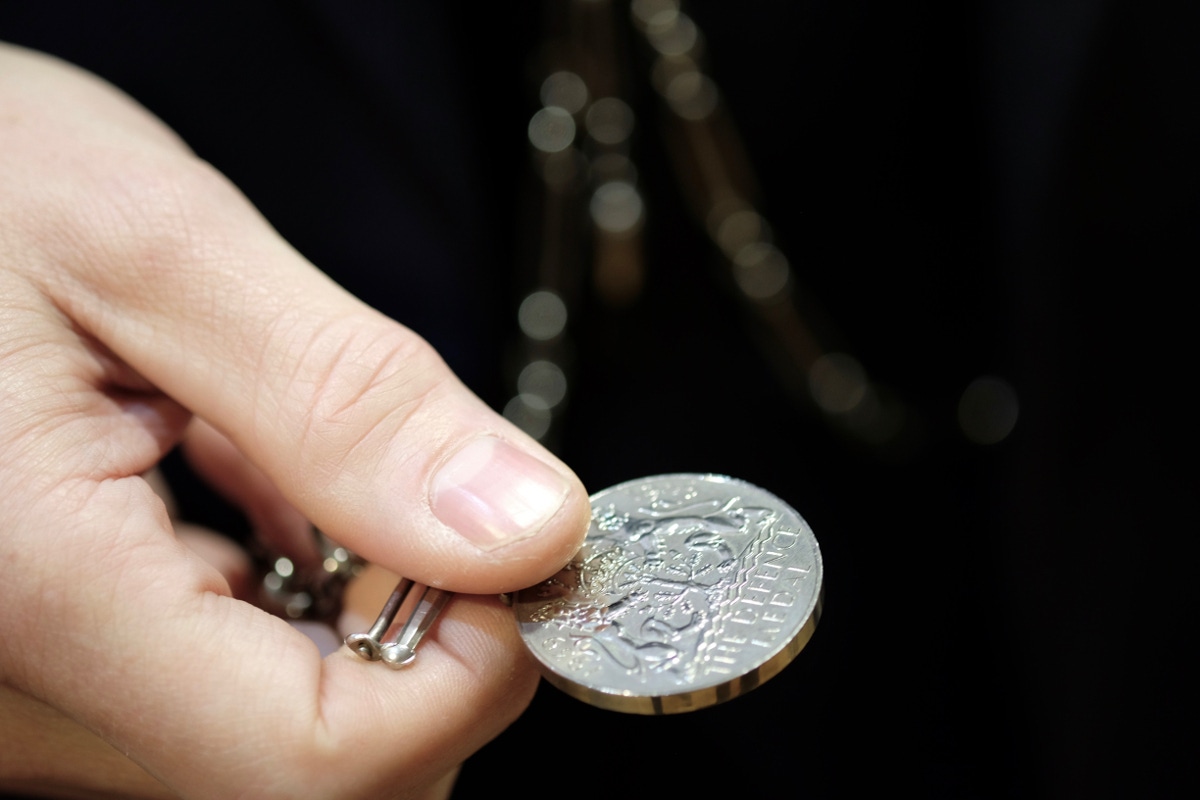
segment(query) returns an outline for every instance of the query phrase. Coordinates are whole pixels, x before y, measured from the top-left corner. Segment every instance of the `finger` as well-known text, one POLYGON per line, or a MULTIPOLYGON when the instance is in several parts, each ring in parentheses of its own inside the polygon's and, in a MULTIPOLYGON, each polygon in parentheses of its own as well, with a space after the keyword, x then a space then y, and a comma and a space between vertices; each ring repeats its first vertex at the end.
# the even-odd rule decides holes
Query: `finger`
POLYGON ((178 515, 178 510, 174 494, 167 480, 159 468, 155 467, 142 475, 156 494, 162 501, 170 518, 175 519, 178 515))
POLYGON ((117 798, 167 798, 176 795, 102 739, 51 707, 0 683, 0 792, 3 796, 117 798))
POLYGON ((448 800, 451 796, 461 768, 456 768, 437 781, 430 789, 426 791, 420 800, 448 800))
POLYGON ((458 595, 445 610, 412 667, 396 672, 361 660, 344 649, 321 662, 312 643, 283 622, 223 595, 220 582, 198 559, 189 563, 156 546, 161 537, 138 537, 145 564, 137 572, 108 558, 95 559, 72 576, 89 583, 120 566, 127 579, 113 590, 101 617, 93 607, 72 607, 64 619, 91 619, 85 631, 60 624, 62 651, 40 653, 34 672, 18 672, 18 678, 39 689, 54 705, 65 705, 172 787, 204 787, 199 796, 392 796, 398 789, 430 785, 506 727, 526 706, 538 678, 523 653, 509 612, 492 599, 458 595), (96 686, 135 685, 138 690, 117 704, 96 686), (204 753, 222 753, 221 771, 216 775, 204 753), (162 741, 190 743, 188 751, 163 750, 162 741))
POLYGON ((242 454, 228 438, 203 420, 193 418, 182 445, 188 461, 199 475, 244 512, 259 540, 272 551, 289 557, 302 566, 314 564, 320 557, 310 521, 287 500, 271 480, 242 454))
POLYGON ((255 585, 253 564, 248 554, 229 538, 203 527, 189 524, 175 522, 175 528, 179 541, 193 553, 215 569, 230 587, 230 593, 233 597, 251 602, 256 599, 257 589, 255 585))
POLYGON ((222 431, 316 525, 360 554, 425 583, 466 592, 507 592, 539 580, 566 562, 582 541, 589 513, 586 491, 568 468, 468 392, 423 339, 344 292, 283 242, 229 183, 150 124, 137 125, 137 134, 156 146, 135 149, 77 123, 65 132, 15 131, 17 150, 44 154, 47 160, 75 150, 84 135, 91 156, 70 162, 70 183, 44 182, 47 165, 26 159, 10 169, 20 186, 44 198, 33 219, 26 208, 20 220, 37 227, 36 250, 21 255, 39 266, 39 285, 73 320, 103 341, 147 379, 222 431))
POLYGON ((104 586, 104 600, 65 593, 35 600, 43 583, 17 575, 12 601, 28 611, 10 620, 7 628, 32 656, 9 668, 12 681, 56 707, 64 707, 163 782, 198 796, 291 796, 388 797, 403 788, 431 785, 506 727, 526 706, 539 680, 520 644, 511 614, 493 598, 457 595, 446 608, 412 666, 397 672, 361 660, 344 649, 322 661, 314 644, 284 622, 229 597, 222 577, 201 559, 181 557, 181 545, 162 535, 166 517, 135 510, 150 507, 151 490, 140 477, 132 477, 90 486, 79 485, 59 499, 72 508, 73 529, 60 540, 61 549, 91 548, 92 558, 60 564, 69 584, 104 586), (210 754, 162 744, 192 742, 210 747, 228 739, 236 731, 237 748, 221 751, 221 770, 213 771, 210 754), (95 544, 114 518, 126 520, 118 538, 99 548, 95 544), (36 636, 52 625, 55 638, 36 636), (122 579, 114 584, 104 580, 115 573, 122 579))

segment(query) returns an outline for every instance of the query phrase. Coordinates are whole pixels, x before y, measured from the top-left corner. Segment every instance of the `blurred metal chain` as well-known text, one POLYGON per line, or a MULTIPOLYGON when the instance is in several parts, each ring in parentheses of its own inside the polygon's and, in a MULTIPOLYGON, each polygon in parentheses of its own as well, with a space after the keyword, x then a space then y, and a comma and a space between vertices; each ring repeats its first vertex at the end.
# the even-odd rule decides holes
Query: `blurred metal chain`
POLYGON ((359 574, 365 565, 365 561, 344 547, 332 541, 320 531, 314 528, 313 532, 320 555, 320 561, 310 568, 299 567, 291 558, 277 555, 270 557, 260 584, 260 605, 266 610, 288 619, 316 621, 334 625, 341 610, 344 591, 350 580, 359 574))
POLYGON ((546 40, 539 56, 541 105, 531 117, 527 130, 534 167, 541 184, 540 243, 530 288, 517 311, 520 332, 513 393, 504 415, 552 449, 556 444, 559 422, 569 400, 573 354, 569 332, 571 313, 590 273, 591 289, 602 302, 619 307, 635 302, 642 289, 646 266, 642 237, 646 211, 632 149, 637 120, 629 96, 640 48, 651 57, 648 80, 661 99, 664 112, 660 126, 682 196, 726 266, 729 285, 762 327, 766 352, 787 388, 858 442, 883 447, 899 438, 909 413, 897 399, 871 381, 858 358, 829 346, 832 335, 819 336, 797 302, 794 267, 773 239, 772 228, 759 209, 757 177, 715 80, 706 71, 704 34, 677 0, 552 0, 545 5, 546 40))

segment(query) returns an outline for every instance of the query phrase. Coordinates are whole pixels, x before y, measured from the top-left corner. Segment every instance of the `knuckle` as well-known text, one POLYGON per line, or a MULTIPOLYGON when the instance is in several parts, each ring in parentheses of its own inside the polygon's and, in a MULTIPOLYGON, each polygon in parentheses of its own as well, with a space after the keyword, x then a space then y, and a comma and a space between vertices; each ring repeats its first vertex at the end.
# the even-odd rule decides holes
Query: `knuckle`
POLYGON ((299 465, 310 474, 326 473, 331 477, 369 470, 382 459, 389 444, 423 406, 449 389, 450 372, 434 349, 424 339, 392 322, 364 326, 361 319, 347 319, 324 323, 309 338, 285 392, 289 407, 305 409, 295 426, 300 452, 299 465))

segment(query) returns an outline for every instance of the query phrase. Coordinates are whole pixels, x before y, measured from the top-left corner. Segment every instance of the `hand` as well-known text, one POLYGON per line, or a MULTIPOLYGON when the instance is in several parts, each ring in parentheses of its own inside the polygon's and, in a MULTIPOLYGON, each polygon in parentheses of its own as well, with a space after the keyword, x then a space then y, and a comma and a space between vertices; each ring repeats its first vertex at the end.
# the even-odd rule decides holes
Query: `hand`
POLYGON ((0 726, 34 748, 19 761, 0 755, 0 788, 28 778, 69 792, 79 779, 69 762, 100 752, 105 769, 87 776, 119 796, 173 793, 189 797, 390 797, 445 786, 456 765, 503 729, 528 703, 537 679, 507 612, 492 596, 536 582, 562 566, 581 544, 589 513, 586 493, 571 471, 469 394, 422 339, 348 295, 289 248, 223 178, 192 155, 168 129, 119 92, 79 70, 27 51, 0 46, 0 555, 5 584, 0 613, 0 726), (344 649, 322 660, 312 642, 281 620, 233 597, 228 577, 181 542, 145 474, 181 439, 193 418, 212 426, 194 444, 215 473, 262 477, 237 484, 244 502, 285 531, 301 516, 370 561, 421 582, 458 592, 412 667, 397 672, 364 662, 344 649))

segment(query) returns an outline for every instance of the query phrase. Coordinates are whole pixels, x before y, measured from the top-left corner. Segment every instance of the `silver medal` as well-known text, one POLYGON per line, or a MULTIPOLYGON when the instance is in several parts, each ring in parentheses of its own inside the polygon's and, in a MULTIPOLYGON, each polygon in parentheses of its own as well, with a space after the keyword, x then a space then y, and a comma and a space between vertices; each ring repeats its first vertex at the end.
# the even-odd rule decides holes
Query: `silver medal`
POLYGON ((774 676, 800 652, 814 632, 821 606, 822 562, 818 544, 809 526, 797 512, 767 491, 736 479, 717 475, 675 474, 633 480, 592 495, 592 523, 582 550, 568 566, 547 581, 516 594, 513 605, 523 640, 540 663, 547 680, 572 696, 598 707, 639 714, 670 714, 707 707, 742 694, 774 676))

